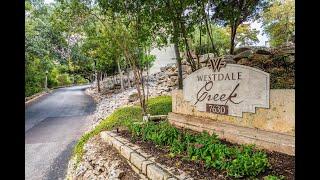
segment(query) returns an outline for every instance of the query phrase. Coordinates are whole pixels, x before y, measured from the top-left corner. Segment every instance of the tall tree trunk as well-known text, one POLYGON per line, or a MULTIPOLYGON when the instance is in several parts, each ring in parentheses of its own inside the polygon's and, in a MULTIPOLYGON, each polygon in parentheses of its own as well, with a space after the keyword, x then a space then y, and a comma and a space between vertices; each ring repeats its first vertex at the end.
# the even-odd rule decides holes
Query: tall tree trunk
POLYGON ((130 71, 128 71, 127 76, 128 83, 128 87, 131 88, 132 87, 130 77, 130 71))
POLYGON ((98 92, 100 92, 101 91, 100 86, 100 72, 97 72, 97 82, 98 92))
POLYGON ((178 89, 183 89, 183 84, 182 71, 182 67, 180 54, 179 49, 179 44, 178 40, 179 36, 178 35, 177 24, 174 20, 173 23, 174 37, 174 50, 176 58, 177 65, 178 71, 178 89))
POLYGON ((231 40, 230 51, 230 55, 233 55, 234 51, 235 41, 236 31, 237 27, 234 25, 232 25, 231 28, 231 40))
MULTIPOLYGON (((147 110, 145 99, 146 101, 145 94, 144 86, 143 71, 143 67, 141 61, 142 63, 142 57, 140 57, 141 53, 139 52, 142 52, 140 44, 138 39, 137 40, 138 54, 139 54, 138 58, 140 58, 137 60, 140 60, 140 65, 141 63, 140 69, 136 66, 135 62, 137 62, 138 61, 133 61, 134 67, 136 70, 138 76, 138 80, 140 80, 141 84, 142 93, 140 93, 140 98, 142 110, 142 115, 145 116, 147 112, 146 113, 146 108, 147 110)), ((140 27, 140 21, 139 14, 136 18, 136 26, 137 38, 139 37, 140 27)))
POLYGON ((121 90, 123 93, 124 90, 123 79, 122 70, 121 72, 120 62, 118 61, 120 61, 118 58, 117 62, 118 70, 120 77, 121 90))
MULTIPOLYGON (((208 34, 211 44, 213 50, 215 55, 218 56, 219 56, 218 52, 215 47, 213 41, 211 33, 211 28, 209 28, 208 16, 205 11, 205 6, 203 2, 202 1, 202 6, 204 18, 205 20, 205 24, 208 34)), ((208 8, 208 14, 209 12, 209 6, 208 8)))
POLYGON ((147 102, 148 102, 149 92, 149 62, 147 65, 147 79, 146 84, 147 88, 146 101, 147 102))
POLYGON ((97 68, 96 64, 96 60, 94 60, 94 64, 95 74, 95 79, 97 82, 98 93, 99 91, 100 93, 100 85, 99 72, 98 73, 96 66, 97 68))
POLYGON ((190 65, 193 72, 197 70, 196 66, 195 61, 194 61, 190 51, 189 45, 188 44, 186 31, 184 22, 180 19, 180 23, 183 37, 184 38, 184 42, 186 50, 187 57, 186 59, 187 61, 190 65))
POLYGON ((142 84, 140 83, 144 82, 142 80, 142 76, 140 76, 140 71, 137 66, 136 63, 135 59, 132 58, 132 56, 130 56, 128 51, 125 46, 124 48, 124 52, 126 59, 126 60, 129 64, 133 72, 135 84, 137 91, 140 102, 140 105, 142 109, 142 115, 145 116, 146 114, 145 96, 144 92, 142 92, 143 88, 141 88, 142 84))
POLYGON ((178 69, 178 89, 183 89, 183 81, 182 70, 182 66, 180 54, 178 47, 178 43, 176 41, 174 44, 174 48, 176 56, 177 65, 178 69))

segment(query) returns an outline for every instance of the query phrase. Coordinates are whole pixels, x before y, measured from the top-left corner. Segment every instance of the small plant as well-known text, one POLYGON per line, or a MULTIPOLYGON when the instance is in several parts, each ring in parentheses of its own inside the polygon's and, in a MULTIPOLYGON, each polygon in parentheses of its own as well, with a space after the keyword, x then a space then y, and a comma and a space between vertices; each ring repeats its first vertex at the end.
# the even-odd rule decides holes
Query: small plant
POLYGON ((265 180, 284 180, 284 176, 280 175, 282 176, 271 175, 267 175, 269 176, 266 176, 262 179, 265 180))

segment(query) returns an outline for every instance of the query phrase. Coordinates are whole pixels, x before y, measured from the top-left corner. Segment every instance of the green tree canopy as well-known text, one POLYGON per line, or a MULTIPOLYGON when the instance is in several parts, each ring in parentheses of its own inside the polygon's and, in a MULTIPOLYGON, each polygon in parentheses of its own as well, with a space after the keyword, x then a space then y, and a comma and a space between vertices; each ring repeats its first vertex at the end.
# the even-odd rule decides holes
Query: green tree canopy
POLYGON ((294 0, 274 0, 271 5, 267 10, 263 12, 262 21, 264 29, 264 32, 269 36, 270 40, 270 42, 269 42, 271 46, 278 46, 291 40, 292 37, 295 33, 295 4, 294 0))

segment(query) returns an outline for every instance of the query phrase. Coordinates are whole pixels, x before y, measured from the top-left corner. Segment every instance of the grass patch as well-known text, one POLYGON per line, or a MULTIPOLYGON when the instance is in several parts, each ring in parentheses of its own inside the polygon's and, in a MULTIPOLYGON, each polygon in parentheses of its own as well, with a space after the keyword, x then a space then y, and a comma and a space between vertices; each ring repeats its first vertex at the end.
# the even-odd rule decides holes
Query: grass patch
POLYGON ((136 121, 138 121, 142 119, 141 112, 141 108, 137 106, 133 106, 129 107, 125 107, 117 109, 117 110, 108 117, 106 119, 102 120, 100 124, 96 126, 93 130, 88 133, 84 134, 77 143, 75 147, 73 152, 73 156, 76 156, 76 163, 78 164, 82 158, 84 152, 83 151, 83 147, 86 142, 92 137, 100 133, 101 131, 108 130, 112 129, 119 126, 126 125, 131 122, 136 121))
MULTIPOLYGON (((101 131, 110 130, 117 127, 122 126, 129 126, 132 122, 137 121, 142 121, 142 109, 138 106, 132 106, 126 107, 119 108, 109 116, 105 119, 101 121, 99 125, 98 125, 91 131, 85 134, 80 138, 75 147, 72 155, 76 157, 76 164, 78 164, 82 158, 83 154, 84 154, 83 149, 84 144, 91 138, 96 135, 100 133, 101 131)), ((169 111, 170 113, 172 108, 171 101, 172 103, 171 96, 161 96, 149 99, 148 104, 149 106, 147 110, 151 115, 161 115, 168 114, 169 111)))
POLYGON ((148 100, 148 104, 147 111, 150 115, 166 115, 170 112, 172 111, 172 100, 171 96, 157 96, 159 97, 152 98, 148 100))
POLYGON ((222 171, 227 172, 227 175, 234 178, 255 177, 266 170, 270 165, 268 161, 267 154, 264 152, 259 150, 255 150, 253 145, 229 146, 221 142, 215 134, 210 135, 206 132, 200 133, 190 133, 189 131, 179 130, 171 125, 166 121, 159 122, 161 123, 150 122, 142 124, 127 124, 128 129, 131 133, 134 139, 141 139, 144 141, 149 141, 163 148, 169 148, 170 152, 169 156, 177 156, 193 161, 204 163, 207 168, 213 168, 222 171))

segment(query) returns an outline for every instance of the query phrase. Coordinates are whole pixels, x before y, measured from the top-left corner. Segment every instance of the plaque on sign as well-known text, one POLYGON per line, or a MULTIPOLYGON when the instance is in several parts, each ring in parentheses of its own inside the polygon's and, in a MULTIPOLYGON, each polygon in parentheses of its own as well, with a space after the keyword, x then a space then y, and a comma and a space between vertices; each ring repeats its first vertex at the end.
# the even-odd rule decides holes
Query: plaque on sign
POLYGON ((214 113, 216 114, 220 114, 227 115, 228 113, 228 107, 227 105, 211 104, 206 104, 206 112, 214 113))
POLYGON ((209 67, 204 67, 192 73, 185 78, 183 82, 184 86, 183 91, 184 99, 188 101, 195 106, 198 111, 205 111, 211 113, 219 114, 242 117, 242 112, 248 112, 255 113, 256 107, 265 108, 269 108, 269 74, 258 69, 246 66, 235 64, 227 64, 223 58, 217 58, 215 59, 210 59, 209 67))

